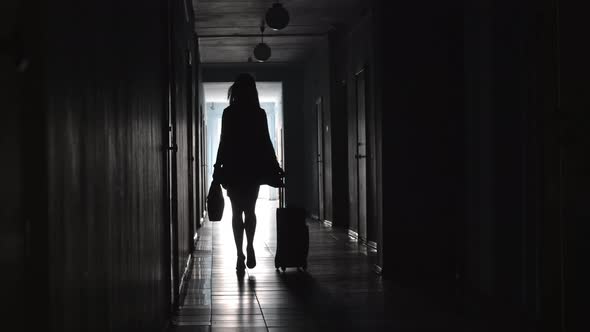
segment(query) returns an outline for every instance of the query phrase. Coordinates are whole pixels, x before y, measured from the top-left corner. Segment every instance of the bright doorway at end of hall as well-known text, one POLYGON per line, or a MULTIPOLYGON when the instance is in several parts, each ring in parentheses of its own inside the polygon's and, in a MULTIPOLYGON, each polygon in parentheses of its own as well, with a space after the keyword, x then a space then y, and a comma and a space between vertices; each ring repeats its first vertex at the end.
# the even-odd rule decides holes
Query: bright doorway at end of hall
MULTIPOLYGON (((223 111, 229 104, 227 97, 228 90, 233 82, 210 82, 204 84, 204 96, 206 107, 205 112, 206 150, 207 184, 210 185, 212 181, 213 168, 219 143, 221 128, 221 122, 223 111)), ((260 105, 266 112, 270 137, 274 147, 280 165, 284 168, 283 160, 284 158, 283 145, 283 115, 282 82, 256 82, 260 103, 260 105)), ((278 200, 278 190, 269 186, 261 186, 258 198, 268 200, 278 200)))

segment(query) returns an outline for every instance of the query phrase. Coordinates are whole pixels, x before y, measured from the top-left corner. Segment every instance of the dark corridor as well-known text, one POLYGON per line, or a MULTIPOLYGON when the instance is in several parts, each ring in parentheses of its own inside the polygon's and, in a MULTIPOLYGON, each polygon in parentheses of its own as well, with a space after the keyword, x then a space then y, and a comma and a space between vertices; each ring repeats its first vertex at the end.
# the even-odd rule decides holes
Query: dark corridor
POLYGON ((581 8, 564 7, 558 0, 405 1, 363 0, 135 0, 41 1, 3 0, 0 6, 0 109, 1 113, 0 228, 3 316, 9 331, 337 331, 512 331, 573 332, 590 330, 580 305, 588 296, 583 263, 590 206, 588 82, 590 54, 563 40, 590 29, 581 8), (260 82, 281 82, 281 102, 261 100, 260 104, 280 110, 280 129, 269 135, 280 138, 280 165, 285 173, 285 209, 296 209, 310 232, 306 271, 275 271, 277 197, 260 195, 256 207, 258 222, 254 245, 258 261, 241 279, 236 276, 236 253, 232 245, 232 205, 227 198, 222 221, 210 221, 207 200, 210 187, 210 133, 217 124, 207 113, 204 86, 208 83, 233 82, 243 72, 260 82))

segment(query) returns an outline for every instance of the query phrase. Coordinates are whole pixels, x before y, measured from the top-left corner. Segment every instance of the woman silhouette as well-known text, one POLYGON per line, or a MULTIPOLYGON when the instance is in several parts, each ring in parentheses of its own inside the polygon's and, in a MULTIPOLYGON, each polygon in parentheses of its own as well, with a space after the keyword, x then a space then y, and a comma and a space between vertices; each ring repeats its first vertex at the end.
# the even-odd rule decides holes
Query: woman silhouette
POLYGON ((256 223, 255 207, 260 185, 267 184, 277 187, 281 185, 284 173, 280 167, 269 134, 266 113, 260 107, 256 85, 254 78, 248 74, 240 74, 228 91, 229 106, 223 112, 220 142, 214 167, 213 181, 219 183, 226 189, 232 205, 232 226, 237 252, 237 261, 236 268, 239 272, 243 272, 246 266, 251 269, 257 265, 253 245, 256 223), (247 261, 244 265, 245 257, 242 250, 244 229, 247 237, 247 261))

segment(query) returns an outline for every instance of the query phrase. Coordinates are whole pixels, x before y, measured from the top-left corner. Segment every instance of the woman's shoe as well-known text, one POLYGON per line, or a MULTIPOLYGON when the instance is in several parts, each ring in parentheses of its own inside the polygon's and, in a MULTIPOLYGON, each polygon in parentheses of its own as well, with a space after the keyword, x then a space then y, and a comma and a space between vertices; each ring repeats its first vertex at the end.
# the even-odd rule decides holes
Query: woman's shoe
POLYGON ((256 261, 255 254, 253 247, 249 247, 251 248, 247 248, 247 262, 246 264, 249 269, 253 269, 256 265, 256 261))
POLYGON ((236 270, 239 271, 244 271, 246 267, 245 263, 244 262, 245 258, 244 255, 240 255, 242 256, 238 256, 236 267, 236 270))

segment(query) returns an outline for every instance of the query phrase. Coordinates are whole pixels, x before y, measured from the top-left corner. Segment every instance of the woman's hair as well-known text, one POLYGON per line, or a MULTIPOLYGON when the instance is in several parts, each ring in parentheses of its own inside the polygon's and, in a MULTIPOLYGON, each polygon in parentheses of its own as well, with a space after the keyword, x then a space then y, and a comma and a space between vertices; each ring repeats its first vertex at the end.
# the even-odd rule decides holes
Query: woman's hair
POLYGON ((237 105, 252 106, 260 108, 258 94, 255 81, 253 77, 249 74, 245 73, 240 73, 237 77, 235 81, 232 85, 228 90, 228 98, 230 105, 237 105))

